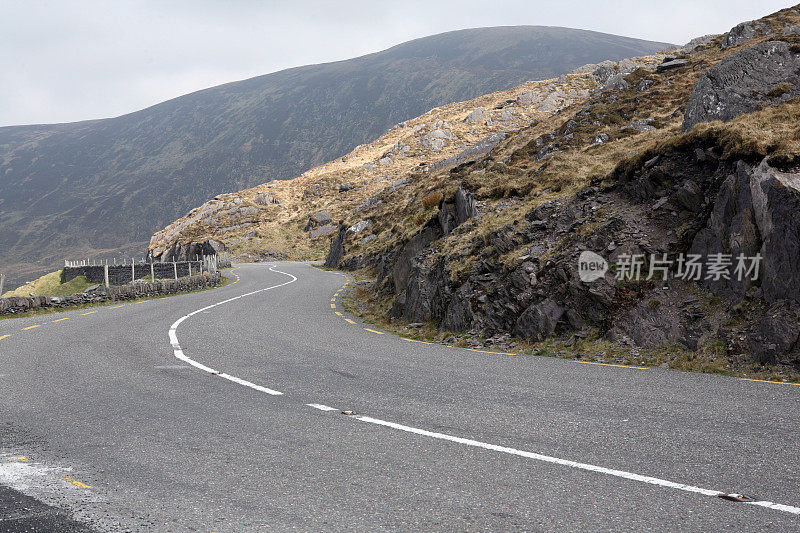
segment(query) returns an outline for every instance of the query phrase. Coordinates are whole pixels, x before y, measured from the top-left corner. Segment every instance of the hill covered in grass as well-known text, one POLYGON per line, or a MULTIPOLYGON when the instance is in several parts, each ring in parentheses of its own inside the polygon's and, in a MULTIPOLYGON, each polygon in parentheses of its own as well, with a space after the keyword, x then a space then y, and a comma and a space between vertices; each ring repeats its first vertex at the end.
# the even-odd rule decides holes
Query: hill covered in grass
POLYGON ((451 345, 489 346, 600 361, 796 380, 800 369, 800 229, 800 37, 800 10, 796 7, 738 25, 723 35, 702 37, 670 53, 590 66, 569 75, 438 108, 398 126, 374 141, 286 183, 274 183, 218 197, 153 236, 149 249, 167 258, 208 242, 224 243, 243 257, 328 257, 329 264, 357 272, 374 282, 360 287, 350 309, 391 329, 409 325, 451 345), (578 272, 584 251, 607 266, 597 277, 586 280, 578 272), (686 271, 688 257, 700 258, 700 273, 686 271), (757 257, 758 269, 744 270, 757 257))
POLYGON ((397 123, 417 116, 434 107, 518 85, 526 81, 560 75, 584 63, 650 53, 667 45, 587 31, 550 27, 522 26, 461 30, 411 41, 377 53, 345 61, 300 67, 203 90, 121 117, 68 124, 0 127, 0 262, 12 281, 55 265, 65 257, 106 256, 142 249, 152 233, 218 193, 251 187, 275 178, 291 178, 380 135, 397 123))

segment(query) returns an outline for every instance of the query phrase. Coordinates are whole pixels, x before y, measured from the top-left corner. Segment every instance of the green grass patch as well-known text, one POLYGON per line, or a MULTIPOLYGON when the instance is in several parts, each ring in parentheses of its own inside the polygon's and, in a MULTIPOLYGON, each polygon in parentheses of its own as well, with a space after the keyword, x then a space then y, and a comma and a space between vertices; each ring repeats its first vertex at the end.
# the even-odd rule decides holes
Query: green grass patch
MULTIPOLYGON (((83 304, 66 307, 49 307, 37 309, 25 312, 0 315, 0 320, 30 317, 55 314, 59 313, 92 308, 104 307, 118 305, 130 302, 134 302, 161 299, 186 294, 203 292, 224 287, 232 283, 230 278, 223 276, 220 285, 213 287, 208 287, 191 291, 185 291, 177 293, 153 296, 148 297, 124 300, 112 300, 101 302, 83 304)), ((73 292, 66 295, 75 293, 73 292)))
POLYGON ((89 282, 84 276, 79 276, 66 283, 61 283, 61 278, 62 270, 48 273, 32 282, 2 295, 3 298, 10 297, 47 296, 52 296, 61 297, 76 293, 82 292, 94 283, 89 282))

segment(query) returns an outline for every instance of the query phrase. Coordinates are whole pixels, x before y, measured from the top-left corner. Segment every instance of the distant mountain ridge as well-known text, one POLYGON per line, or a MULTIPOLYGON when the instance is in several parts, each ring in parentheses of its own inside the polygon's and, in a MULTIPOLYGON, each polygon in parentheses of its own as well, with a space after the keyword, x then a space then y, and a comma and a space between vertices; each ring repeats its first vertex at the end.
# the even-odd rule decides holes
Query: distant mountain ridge
POLYGON ((121 117, 66 124, 5 127, 0 129, 0 266, 22 274, 45 270, 65 256, 109 254, 143 249, 151 233, 218 193, 250 187, 273 178, 292 178, 308 168, 337 157, 387 131, 392 125, 449 102, 465 100, 530 80, 558 76, 583 64, 648 54, 669 45, 587 31, 552 27, 516 26, 461 30, 410 41, 381 52, 339 62, 299 67, 198 91, 121 117))

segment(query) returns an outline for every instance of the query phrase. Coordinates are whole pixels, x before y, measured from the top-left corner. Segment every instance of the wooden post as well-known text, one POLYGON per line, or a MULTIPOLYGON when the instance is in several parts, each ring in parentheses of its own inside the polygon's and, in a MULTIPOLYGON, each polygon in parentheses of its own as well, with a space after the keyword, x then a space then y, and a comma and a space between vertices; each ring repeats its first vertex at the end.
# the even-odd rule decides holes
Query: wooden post
POLYGON ((109 269, 108 264, 104 265, 104 277, 105 287, 108 288, 110 284, 109 283, 109 269))
POLYGON ((174 260, 173 259, 174 276, 175 280, 178 280, 177 265, 176 261, 174 260))
POLYGON ((3 293, 3 290, 5 278, 5 274, 0 274, 0 297, 3 293))
POLYGON ((150 267, 151 277, 151 281, 155 281, 154 272, 154 266, 151 258, 150 267))
POLYGON ((135 281, 135 266, 133 261, 132 260, 131 266, 132 278, 132 282, 135 281))
POLYGON ((191 265, 191 261, 188 261, 188 275, 190 278, 192 274, 191 265))

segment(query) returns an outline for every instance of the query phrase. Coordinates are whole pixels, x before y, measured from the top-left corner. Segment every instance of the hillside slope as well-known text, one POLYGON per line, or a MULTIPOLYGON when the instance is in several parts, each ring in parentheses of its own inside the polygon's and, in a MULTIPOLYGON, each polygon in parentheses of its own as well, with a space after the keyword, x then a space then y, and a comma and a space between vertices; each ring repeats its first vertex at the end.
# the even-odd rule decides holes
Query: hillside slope
POLYGON ((735 26, 726 35, 700 38, 671 54, 581 69, 575 74, 444 107, 398 126, 376 141, 286 184, 272 184, 215 199, 153 237, 150 249, 164 258, 224 242, 241 253, 302 251, 310 256, 332 240, 327 263, 374 277, 374 283, 359 287, 353 309, 391 329, 410 323, 449 344, 521 349, 594 361, 668 367, 784 379, 800 379, 800 228, 800 10, 796 7, 735 26), (500 122, 507 136, 476 151, 467 150, 479 135, 498 132, 500 122))
POLYGON ((665 44, 563 28, 523 26, 463 30, 410 41, 381 52, 350 60, 291 69, 200 91, 118 118, 70 124, 0 128, 0 262, 6 270, 41 269, 65 256, 120 252, 120 242, 140 249, 154 231, 217 193, 249 187, 276 178, 290 178, 383 133, 394 124, 448 102, 463 100, 530 80, 556 76, 584 63, 647 53, 663 48, 665 44))

